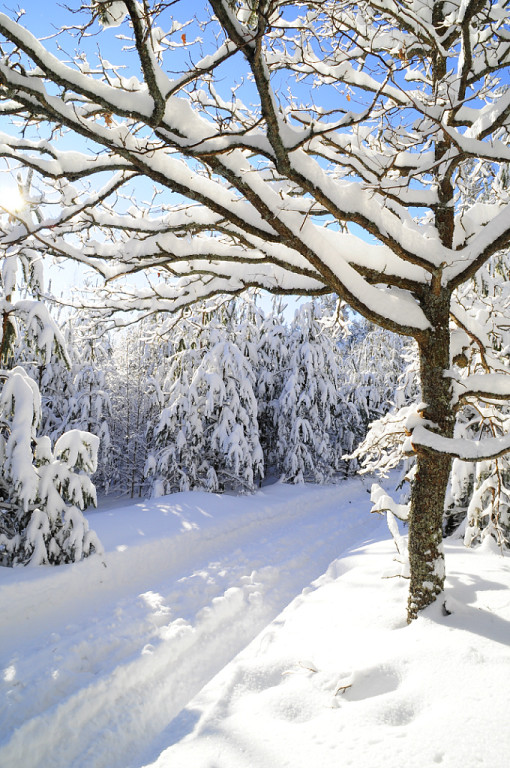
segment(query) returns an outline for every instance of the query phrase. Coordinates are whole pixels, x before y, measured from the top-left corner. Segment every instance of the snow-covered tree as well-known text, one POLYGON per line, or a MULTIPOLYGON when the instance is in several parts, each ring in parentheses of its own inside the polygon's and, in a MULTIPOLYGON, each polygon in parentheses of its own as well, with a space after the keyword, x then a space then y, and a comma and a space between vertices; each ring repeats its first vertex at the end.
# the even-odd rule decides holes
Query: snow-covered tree
MULTIPOLYGON (((3 317, 0 333, 0 383, 2 387, 0 391, 0 565, 33 564, 55 564, 75 561, 101 549, 97 536, 90 529, 82 513, 83 507, 95 502, 95 490, 89 476, 97 467, 98 439, 89 433, 75 430, 60 433, 53 447, 50 437, 37 434, 42 418, 42 405, 39 384, 46 385, 53 366, 68 362, 62 334, 41 299, 43 287, 40 255, 32 247, 30 238, 19 246, 9 248, 1 260, 1 305, 3 317)), ((19 182, 20 206, 26 208, 27 222, 40 221, 40 215, 31 218, 30 175, 26 184, 19 182)), ((7 223, 3 222, 7 234, 16 226, 10 212, 7 223)))
MULTIPOLYGON (((339 349, 342 359, 340 370, 339 412, 338 417, 340 432, 339 443, 345 455, 351 454, 365 437, 371 424, 392 410, 403 389, 400 379, 405 372, 404 338, 357 317, 349 326, 346 334, 339 344, 339 349)), ((357 461, 347 463, 348 471, 358 466, 357 461)), ((414 394, 407 392, 408 398, 414 394)), ((363 455, 361 450, 356 456, 363 455)))
POLYGON ((104 338, 100 346, 104 367, 101 375, 104 379, 109 407, 105 428, 109 435, 109 444, 100 473, 101 487, 107 492, 126 494, 132 497, 145 495, 148 491, 144 469, 150 447, 150 436, 154 420, 159 411, 158 398, 154 398, 155 372, 160 365, 164 369, 166 360, 162 354, 157 334, 150 319, 117 333, 113 333, 107 342, 104 338))
MULTIPOLYGON (((110 427, 112 412, 106 377, 111 361, 111 347, 107 333, 101 334, 100 329, 94 319, 75 312, 67 320, 65 328, 66 344, 69 350, 71 365, 67 381, 66 400, 67 410, 66 429, 76 429, 89 432, 99 437, 98 467, 94 479, 95 484, 103 490, 108 486, 109 457, 111 452, 110 427)), ((52 389, 57 395, 59 382, 52 382, 52 389)), ((49 389, 47 385, 41 392, 47 395, 49 389)))
POLYGON ((284 479, 296 482, 307 480, 322 482, 330 478, 336 468, 337 460, 341 454, 331 435, 335 432, 339 375, 334 347, 331 339, 320 323, 317 304, 310 302, 299 308, 290 330, 288 363, 286 367, 282 390, 278 398, 275 416, 275 423, 277 434, 277 464, 281 467, 284 479))
MULTIPOLYGON (((94 266, 109 280, 100 298, 115 310, 174 310, 221 292, 237 294, 245 287, 261 287, 277 293, 336 294, 373 323, 416 339, 423 406, 409 422, 409 448, 417 455, 409 522, 410 584, 409 621, 443 590, 442 521, 452 459, 475 460, 498 456, 510 447, 510 437, 494 437, 476 444, 466 438, 453 440, 458 383, 450 374, 450 316, 454 292, 472 278, 490 257, 510 244, 508 176, 510 115, 508 13, 506 0, 487 3, 452 0, 309 0, 209 1, 205 11, 200 3, 147 3, 125 0, 115 4, 115 19, 103 3, 84 4, 66 27, 71 35, 81 26, 87 33, 72 40, 77 55, 72 63, 61 39, 55 55, 16 19, 0 14, 2 61, 0 67, 1 157, 33 167, 61 199, 62 210, 29 227, 22 223, 1 238, 5 247, 29 234, 43 247, 94 266), (488 204, 475 195, 467 206, 459 205, 464 177, 480 161, 486 161, 486 181, 495 194, 488 204), (119 61, 90 62, 85 49, 93 31, 108 42, 117 31, 123 40, 119 61), (146 184, 128 212, 122 188, 142 176, 156 186, 156 196, 144 207, 146 184), (147 282, 120 288, 114 277, 149 269, 147 282), (69 151, 69 133, 78 138, 69 151), (178 31, 189 22, 184 38, 178 31)), ((510 393, 509 374, 501 369, 482 379, 464 378, 465 393, 507 397, 510 393)))
POLYGON ((181 324, 181 332, 174 340, 175 350, 165 384, 166 390, 165 405, 155 431, 155 451, 148 463, 148 469, 155 475, 154 492, 158 495, 177 490, 203 488, 213 491, 229 489, 252 490, 263 474, 263 454, 260 446, 257 416, 257 402, 254 392, 255 376, 248 359, 232 339, 232 329, 212 317, 210 309, 204 308, 201 320, 188 319, 181 324))
POLYGON ((264 457, 265 473, 267 477, 281 477, 284 471, 281 462, 281 455, 279 449, 279 404, 289 370, 290 344, 290 331, 283 316, 283 306, 280 300, 273 302, 272 310, 264 317, 260 326, 257 353, 258 360, 255 392, 258 405, 258 420, 260 441, 264 457))
POLYGON ((65 432, 52 447, 49 437, 37 437, 37 427, 40 420, 41 402, 37 384, 20 366, 1 374, 4 381, 0 401, 0 565, 30 564, 35 565, 73 562, 101 550, 101 545, 82 514, 83 508, 91 503, 95 504, 95 489, 88 476, 96 470, 98 438, 89 433, 76 430, 65 432))

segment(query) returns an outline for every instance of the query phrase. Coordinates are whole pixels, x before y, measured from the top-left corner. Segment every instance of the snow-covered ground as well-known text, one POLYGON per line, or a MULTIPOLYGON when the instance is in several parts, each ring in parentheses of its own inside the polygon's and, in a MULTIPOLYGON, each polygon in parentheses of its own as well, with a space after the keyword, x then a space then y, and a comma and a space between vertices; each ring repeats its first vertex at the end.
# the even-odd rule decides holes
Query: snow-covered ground
POLYGON ((409 627, 405 623, 406 582, 394 577, 394 547, 382 518, 370 514, 367 490, 355 479, 337 487, 270 486, 252 497, 239 498, 192 493, 91 513, 89 522, 102 539, 106 554, 69 567, 0 569, 0 767, 7 768, 302 768, 435 766, 507 768, 510 745, 507 710, 510 685, 510 561, 487 549, 467 551, 457 542, 447 544, 447 616, 439 602, 409 627))

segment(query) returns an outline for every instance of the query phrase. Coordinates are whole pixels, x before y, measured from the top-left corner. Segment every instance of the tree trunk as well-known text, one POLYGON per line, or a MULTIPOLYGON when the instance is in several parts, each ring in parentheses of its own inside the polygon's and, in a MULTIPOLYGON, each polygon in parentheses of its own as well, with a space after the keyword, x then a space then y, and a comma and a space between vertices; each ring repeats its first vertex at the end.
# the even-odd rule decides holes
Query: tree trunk
MULTIPOLYGON (((445 498, 451 467, 451 457, 420 447, 417 451, 417 467, 412 489, 409 522, 410 589, 408 605, 408 623, 416 617, 418 612, 432 603, 444 588, 444 558, 442 546, 442 527, 445 498)), ((451 384, 445 373, 450 366, 449 337, 449 315, 450 293, 436 286, 431 288, 423 300, 422 306, 433 328, 418 339, 422 396, 425 407, 422 416, 437 425, 433 429, 443 436, 452 437, 455 421, 451 403, 451 384)))

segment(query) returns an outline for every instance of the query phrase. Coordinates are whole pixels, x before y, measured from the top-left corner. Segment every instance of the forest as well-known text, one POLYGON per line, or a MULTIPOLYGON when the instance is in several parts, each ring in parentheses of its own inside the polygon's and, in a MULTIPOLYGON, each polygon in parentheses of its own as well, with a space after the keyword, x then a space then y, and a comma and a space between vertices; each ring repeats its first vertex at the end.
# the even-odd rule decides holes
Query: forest
MULTIPOLYGON (((189 490, 245 494, 274 481, 300 484, 338 482, 359 472, 382 477, 399 467, 400 504, 393 503, 377 484, 373 485, 374 509, 387 513, 391 531, 394 516, 404 520, 415 460, 406 448, 410 400, 421 401, 416 345, 353 314, 333 296, 302 303, 291 316, 281 298, 270 300, 252 291, 235 300, 225 296, 203 303, 175 317, 155 313, 122 329, 111 330, 83 311, 71 311, 53 300, 53 316, 42 299, 42 277, 12 256, 3 263, 3 286, 14 286, 17 269, 19 299, 12 288, 4 299, 4 336, 2 340, 4 379, 2 398, 3 434, 3 477, 2 564, 73 562, 100 546, 91 536, 81 510, 97 502, 97 494, 131 499, 153 497, 189 490), (29 402, 18 395, 23 389, 29 402)), ((460 532, 469 547, 491 535, 501 549, 508 546, 510 532, 508 459, 506 455, 474 462, 455 460, 443 518, 444 535, 460 532)), ((460 349, 456 361, 467 378, 487 370, 488 361, 504 370, 508 356, 508 266, 501 256, 486 267, 463 297, 490 343, 481 356, 478 343, 460 349)), ((457 419, 456 437, 478 440, 507 434, 509 407, 489 400, 462 408, 457 419)))
POLYGON ((28 0, 24 6, 0 8, 0 703, 0 764, 9 768, 295 768, 384 765, 506 768, 510 744, 507 716, 510 565, 510 0, 68 0, 66 4, 28 0))

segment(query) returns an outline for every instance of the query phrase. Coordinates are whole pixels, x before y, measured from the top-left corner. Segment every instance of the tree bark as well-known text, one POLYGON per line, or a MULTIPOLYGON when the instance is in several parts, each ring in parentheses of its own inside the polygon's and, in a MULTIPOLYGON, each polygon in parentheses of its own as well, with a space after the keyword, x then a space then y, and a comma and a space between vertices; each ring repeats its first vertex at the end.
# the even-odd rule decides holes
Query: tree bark
MULTIPOLYGON (((417 451, 417 466, 412 489, 409 520, 410 589, 408 604, 408 622, 416 618, 418 613, 432 603, 444 589, 444 557, 442 545, 442 528, 445 499, 452 461, 450 457, 432 450, 419 447, 417 451)), ((431 287, 421 304, 433 328, 418 339, 422 396, 426 405, 422 416, 436 425, 433 429, 443 436, 452 437, 455 419, 451 403, 451 384, 445 373, 450 366, 450 349, 449 318, 450 292, 444 289, 431 287)))

